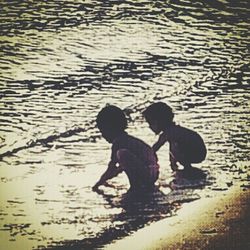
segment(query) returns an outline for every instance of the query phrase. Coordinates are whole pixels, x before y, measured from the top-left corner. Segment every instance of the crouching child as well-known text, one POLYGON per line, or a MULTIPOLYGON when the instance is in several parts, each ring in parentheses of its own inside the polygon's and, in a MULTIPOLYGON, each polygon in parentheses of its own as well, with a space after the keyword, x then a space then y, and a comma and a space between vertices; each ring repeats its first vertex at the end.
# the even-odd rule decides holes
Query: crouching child
POLYGON ((130 135, 125 131, 127 127, 127 120, 122 110, 116 106, 110 105, 102 109, 97 116, 96 123, 97 121, 97 126, 103 136, 108 142, 112 144, 111 155, 111 159, 106 170, 92 189, 97 192, 99 186, 104 185, 108 179, 110 179, 116 176, 120 173, 124 171, 128 178, 130 185, 130 190, 135 191, 143 190, 146 191, 152 190, 159 175, 159 167, 157 157, 155 153, 151 147, 141 140, 130 135))
POLYGON ((173 122, 174 114, 171 108, 166 104, 162 102, 158 102, 149 106, 143 113, 143 114, 151 129, 155 134, 159 135, 158 141, 153 145, 154 152, 157 152, 165 143, 169 142, 169 153, 170 165, 173 171, 178 171, 179 169, 178 162, 184 168, 182 172, 187 177, 195 177, 196 173, 198 173, 195 168, 191 167, 193 163, 200 163, 205 159, 207 152, 205 144, 201 136, 196 132, 192 130, 175 124, 174 120, 173 122))

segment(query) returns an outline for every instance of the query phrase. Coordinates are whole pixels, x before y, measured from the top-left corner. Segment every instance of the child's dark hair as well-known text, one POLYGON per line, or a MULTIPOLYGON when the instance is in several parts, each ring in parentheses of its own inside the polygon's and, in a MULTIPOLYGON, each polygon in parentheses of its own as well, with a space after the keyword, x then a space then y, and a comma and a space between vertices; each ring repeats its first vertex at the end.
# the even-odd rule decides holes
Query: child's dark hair
POLYGON ((144 116, 147 121, 154 120, 155 120, 161 123, 161 125, 166 126, 172 123, 173 121, 174 115, 172 109, 166 104, 162 102, 158 102, 150 105, 143 113, 144 116))
POLYGON ((111 131, 121 132, 125 130, 127 126, 127 120, 123 111, 119 108, 115 106, 111 105, 104 107, 98 114, 96 119, 97 127, 101 130, 113 130, 111 131))

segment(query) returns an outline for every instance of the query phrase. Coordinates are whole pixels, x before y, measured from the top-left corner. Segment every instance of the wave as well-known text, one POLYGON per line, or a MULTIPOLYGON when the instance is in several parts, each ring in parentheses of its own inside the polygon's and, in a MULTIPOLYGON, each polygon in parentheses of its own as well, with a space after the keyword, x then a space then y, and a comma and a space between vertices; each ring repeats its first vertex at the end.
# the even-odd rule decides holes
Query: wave
MULTIPOLYGON (((23 145, 18 147, 14 147, 14 148, 5 152, 1 154, 0 155, 0 160, 4 159, 3 158, 3 157, 10 156, 22 150, 34 147, 39 145, 43 145, 44 146, 51 142, 52 142, 60 138, 65 138, 70 137, 76 134, 87 131, 94 128, 93 126, 89 126, 84 128, 78 127, 73 128, 61 133, 49 135, 48 137, 43 138, 33 139, 23 145)), ((98 138, 100 136, 93 136, 89 138, 88 137, 88 141, 94 140, 98 138)), ((84 141, 84 139, 81 140, 84 141)))
MULTIPOLYGON (((240 67, 230 72, 230 71, 226 74, 222 72, 221 74, 212 76, 196 82, 192 85, 188 86, 183 86, 181 93, 182 95, 189 96, 193 95, 196 96, 210 97, 219 95, 226 91, 235 90, 250 90, 250 85, 242 83, 242 79, 247 70, 249 72, 248 65, 244 65, 240 67), (226 77, 233 77, 237 81, 222 81, 226 77)), ((82 141, 95 141, 102 136, 98 134, 97 130, 94 119, 87 123, 86 123, 84 127, 76 126, 65 131, 60 133, 51 134, 44 138, 32 139, 23 145, 12 149, 7 151, 0 154, 0 158, 2 161, 3 157, 10 156, 22 150, 34 147, 40 145, 46 146, 48 144, 61 138, 66 138, 80 133, 84 133, 88 132, 88 137, 80 139, 82 141)), ((140 117, 142 112, 147 106, 156 101, 160 101, 165 99, 172 95, 173 96, 180 94, 180 89, 174 89, 166 95, 160 91, 154 95, 151 99, 140 100, 140 102, 135 104, 130 105, 124 108, 124 112, 127 117, 129 122, 133 122, 140 117)), ((203 106, 207 104, 205 100, 201 103, 186 103, 186 108, 192 108, 198 106, 203 106)), ((186 65, 186 62, 181 62, 179 63, 186 65)), ((152 58, 156 58, 153 55, 152 58)))
POLYGON ((22 33, 26 30, 30 30, 35 29, 40 31, 45 30, 52 31, 69 27, 75 27, 83 24, 87 26, 91 24, 102 23, 111 20, 127 18, 140 18, 141 20, 159 23, 166 18, 176 22, 181 22, 191 25, 185 20, 185 16, 189 16, 197 20, 207 20, 220 21, 228 23, 236 23, 249 18, 249 1, 237 1, 237 4, 232 1, 199 1, 195 2, 189 1, 171 1, 157 2, 147 1, 141 2, 130 0, 125 3, 120 1, 94 1, 87 3, 82 3, 82 1, 67 1, 41 2, 31 2, 26 0, 24 1, 14 1, 10 4, 6 1, 1 1, 0 6, 1 17, 4 21, 1 25, 1 30, 0 34, 4 35, 13 33, 18 34, 22 33))

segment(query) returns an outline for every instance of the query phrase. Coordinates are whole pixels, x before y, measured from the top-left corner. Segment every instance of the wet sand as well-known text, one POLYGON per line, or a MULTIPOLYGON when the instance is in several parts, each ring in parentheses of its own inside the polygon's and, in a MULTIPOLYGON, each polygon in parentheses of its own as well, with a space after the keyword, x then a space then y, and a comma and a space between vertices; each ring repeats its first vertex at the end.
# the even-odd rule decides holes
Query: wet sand
POLYGON ((150 250, 157 249, 227 249, 250 249, 250 215, 249 211, 250 207, 250 189, 245 190, 239 187, 233 187, 228 191, 217 194, 215 197, 209 197, 186 204, 179 210, 178 215, 155 223, 137 232, 126 238, 109 245, 105 249, 109 250, 116 249, 146 249, 150 250))

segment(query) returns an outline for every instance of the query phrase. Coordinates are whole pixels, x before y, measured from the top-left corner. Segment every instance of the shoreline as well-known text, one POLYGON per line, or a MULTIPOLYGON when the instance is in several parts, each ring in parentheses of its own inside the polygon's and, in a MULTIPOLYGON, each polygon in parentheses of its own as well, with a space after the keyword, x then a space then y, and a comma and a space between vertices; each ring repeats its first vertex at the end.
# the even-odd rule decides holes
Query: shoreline
POLYGON ((183 204, 181 209, 177 212, 177 216, 161 220, 141 229, 129 236, 108 245, 104 248, 105 250, 126 249, 140 250, 173 249, 220 249, 250 249, 250 189, 244 189, 237 186, 217 194, 216 197, 203 198, 199 200, 183 204))

